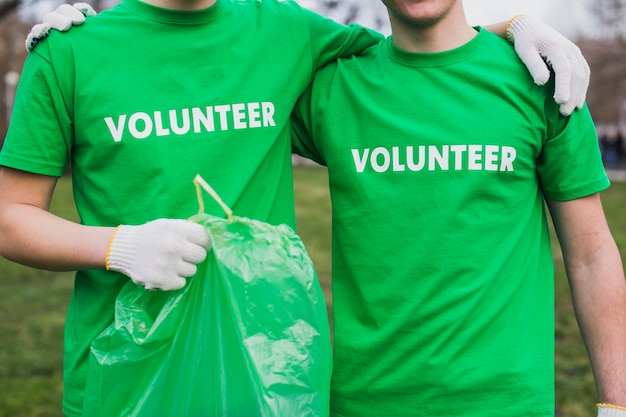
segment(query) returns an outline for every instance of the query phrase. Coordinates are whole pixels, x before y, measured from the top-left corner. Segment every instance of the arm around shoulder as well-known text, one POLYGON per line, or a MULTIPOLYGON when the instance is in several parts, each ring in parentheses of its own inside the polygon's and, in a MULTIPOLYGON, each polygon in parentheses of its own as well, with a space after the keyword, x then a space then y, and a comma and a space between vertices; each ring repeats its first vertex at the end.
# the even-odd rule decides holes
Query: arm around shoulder
POLYGON ((581 51, 575 44, 546 24, 528 15, 517 15, 508 21, 485 26, 486 29, 514 43, 515 49, 521 61, 526 65, 536 84, 541 85, 545 84, 550 78, 552 70, 555 77, 555 87, 554 100, 561 105, 560 110, 562 114, 569 115, 576 109, 580 109, 584 104, 590 78, 590 68, 581 51))

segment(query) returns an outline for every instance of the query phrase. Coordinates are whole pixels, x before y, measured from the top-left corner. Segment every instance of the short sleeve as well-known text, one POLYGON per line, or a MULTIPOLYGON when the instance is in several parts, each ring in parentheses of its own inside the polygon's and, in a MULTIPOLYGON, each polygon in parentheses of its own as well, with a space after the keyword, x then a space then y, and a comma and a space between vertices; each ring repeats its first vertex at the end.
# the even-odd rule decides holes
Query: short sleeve
POLYGON ((605 171, 602 160, 595 127, 586 105, 581 109, 576 111, 569 117, 558 115, 559 119, 555 124, 551 137, 547 138, 537 164, 544 193, 549 198, 560 201, 566 201, 584 197, 603 190, 609 186, 609 180, 605 171))

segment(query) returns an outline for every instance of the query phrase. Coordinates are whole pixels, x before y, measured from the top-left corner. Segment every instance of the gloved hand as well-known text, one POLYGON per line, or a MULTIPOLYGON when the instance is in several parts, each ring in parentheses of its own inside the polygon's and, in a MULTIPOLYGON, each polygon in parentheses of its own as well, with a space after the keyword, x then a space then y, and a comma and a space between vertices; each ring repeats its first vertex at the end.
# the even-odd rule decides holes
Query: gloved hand
POLYGON ((68 4, 63 4, 59 6, 52 12, 47 13, 44 17, 42 23, 34 25, 29 33, 25 42, 26 49, 30 52, 40 40, 48 36, 51 29, 55 29, 61 31, 67 31, 73 25, 79 25, 83 23, 86 16, 92 16, 96 14, 93 8, 88 3, 77 3, 72 6, 68 4))
POLYGON ((184 287, 187 277, 194 275, 197 269, 196 265, 204 260, 210 247, 209 237, 204 227, 192 221, 167 219, 158 219, 139 226, 132 226, 122 225, 113 233, 106 257, 106 269, 123 273, 129 277, 135 283, 143 286, 147 289, 176 290, 184 287))
POLYGON ((608 404, 598 404, 598 417, 626 417, 626 408, 624 407, 613 406, 608 404))
POLYGON ((532 75, 536 84, 541 85, 545 84, 550 78, 549 66, 555 71, 555 101, 560 104, 560 112, 565 115, 571 114, 575 108, 581 108, 584 103, 590 77, 590 69, 579 48, 565 37, 547 25, 530 16, 521 15, 512 19, 507 27, 507 38, 513 42, 517 53, 532 75))

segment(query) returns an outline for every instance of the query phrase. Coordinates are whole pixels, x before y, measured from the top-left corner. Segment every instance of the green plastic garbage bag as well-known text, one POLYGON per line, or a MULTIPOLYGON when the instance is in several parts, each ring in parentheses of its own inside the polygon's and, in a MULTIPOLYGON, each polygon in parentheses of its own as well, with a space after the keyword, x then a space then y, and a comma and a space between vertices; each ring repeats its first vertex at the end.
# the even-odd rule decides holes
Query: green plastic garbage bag
POLYGON ((331 364, 330 332, 324 297, 311 261, 300 239, 290 228, 237 217, 231 221, 200 213, 191 219, 205 226, 210 231, 212 250, 183 289, 174 292, 148 291, 130 282, 123 289, 117 299, 114 323, 92 342, 85 400, 84 416, 183 417, 270 417, 328 416, 331 364))

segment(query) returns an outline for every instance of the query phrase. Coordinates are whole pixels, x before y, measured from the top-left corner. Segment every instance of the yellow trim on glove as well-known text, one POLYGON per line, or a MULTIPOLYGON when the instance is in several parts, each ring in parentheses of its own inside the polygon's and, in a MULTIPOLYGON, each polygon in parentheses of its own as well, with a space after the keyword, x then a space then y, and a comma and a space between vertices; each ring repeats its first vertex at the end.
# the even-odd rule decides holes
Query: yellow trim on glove
POLYGON ((116 235, 121 227, 121 224, 114 229, 114 230, 110 238, 106 252, 105 257, 105 266, 106 270, 110 270, 109 259, 110 254, 113 242, 114 239, 116 235))
POLYGON ((513 43, 513 40, 510 35, 510 29, 512 24, 514 20, 524 15, 522 14, 518 14, 514 16, 508 21, 508 22, 506 26, 505 33, 506 38, 509 42, 513 43))
POLYGON ((619 410, 626 411, 626 407, 619 406, 605 403, 599 403, 597 404, 596 404, 598 408, 602 408, 600 407, 615 409, 619 410))

